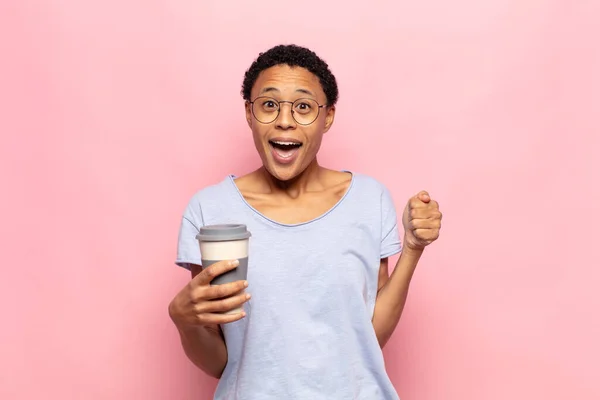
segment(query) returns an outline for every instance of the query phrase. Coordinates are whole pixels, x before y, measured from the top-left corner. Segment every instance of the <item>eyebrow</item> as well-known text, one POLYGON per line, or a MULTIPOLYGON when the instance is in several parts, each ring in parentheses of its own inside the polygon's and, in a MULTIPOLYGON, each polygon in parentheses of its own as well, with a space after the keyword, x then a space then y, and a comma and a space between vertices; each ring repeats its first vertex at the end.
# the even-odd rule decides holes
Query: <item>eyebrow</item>
POLYGON ((280 90, 274 87, 266 87, 261 90, 259 94, 263 94, 269 92, 274 92, 272 91, 279 92, 279 91, 280 90))
POLYGON ((296 92, 298 92, 310 95, 314 97, 316 97, 316 95, 310 91, 306 89, 297 89, 296 92))
MULTIPOLYGON (((263 88, 260 92, 260 94, 264 94, 268 92, 280 92, 280 90, 274 87, 265 87, 267 88, 263 88)), ((296 92, 298 92, 310 95, 314 97, 316 97, 316 95, 312 92, 306 89, 297 89, 296 92)))

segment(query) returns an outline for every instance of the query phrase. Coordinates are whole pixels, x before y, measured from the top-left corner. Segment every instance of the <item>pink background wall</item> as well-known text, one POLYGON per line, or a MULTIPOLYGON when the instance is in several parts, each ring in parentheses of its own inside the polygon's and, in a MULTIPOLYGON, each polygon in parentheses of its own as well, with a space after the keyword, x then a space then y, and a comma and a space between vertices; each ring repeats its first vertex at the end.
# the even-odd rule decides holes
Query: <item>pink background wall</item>
POLYGON ((187 363, 167 314, 167 304, 189 275, 173 265, 180 213, 192 193, 230 173, 242 174, 258 166, 239 95, 242 75, 258 52, 280 42, 308 45, 326 59, 339 79, 341 94, 336 122, 323 144, 323 164, 372 174, 389 186, 399 208, 418 190, 429 189, 445 212, 443 236, 426 254, 416 276, 404 317, 385 353, 390 375, 403 400, 600 399, 599 234, 600 36, 598 1, 500 1, 353 2, 133 1, 5 1, 0 2, 0 147, 2 255, 0 353, 0 399, 210 399, 215 383, 187 363))

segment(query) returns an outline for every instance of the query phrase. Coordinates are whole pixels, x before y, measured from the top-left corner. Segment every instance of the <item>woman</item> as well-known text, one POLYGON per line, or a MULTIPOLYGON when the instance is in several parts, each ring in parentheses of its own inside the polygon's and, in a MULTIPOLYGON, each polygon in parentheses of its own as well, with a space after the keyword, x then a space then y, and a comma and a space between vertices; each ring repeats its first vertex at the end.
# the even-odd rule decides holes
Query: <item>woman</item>
POLYGON ((401 316, 412 275, 424 248, 438 237, 441 219, 437 203, 424 191, 410 199, 402 216, 405 231, 403 251, 392 275, 388 277, 388 257, 401 252, 396 210, 388 190, 375 179, 354 172, 329 170, 319 165, 317 157, 323 136, 333 125, 338 91, 335 78, 324 61, 310 50, 292 45, 281 45, 259 55, 246 73, 242 89, 246 118, 263 165, 257 170, 243 177, 228 176, 223 180, 196 193, 183 214, 179 236, 177 264, 192 270, 192 280, 173 299, 169 308, 170 315, 180 334, 182 345, 190 360, 209 375, 220 379, 215 399, 312 399, 399 399, 385 371, 381 349, 389 339, 401 316), (248 282, 210 286, 211 279, 237 266, 235 260, 216 263, 203 270, 196 235, 202 225, 244 223, 252 233, 248 282), (244 313, 223 314, 243 304, 244 313))

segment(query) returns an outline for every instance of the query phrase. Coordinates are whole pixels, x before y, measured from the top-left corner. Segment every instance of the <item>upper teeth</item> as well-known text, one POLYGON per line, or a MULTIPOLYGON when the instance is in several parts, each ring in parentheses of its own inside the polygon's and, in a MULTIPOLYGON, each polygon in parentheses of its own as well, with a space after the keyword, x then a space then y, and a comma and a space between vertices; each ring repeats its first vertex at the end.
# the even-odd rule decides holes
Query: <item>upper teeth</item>
POLYGON ((272 141, 275 143, 281 145, 296 145, 299 143, 294 142, 290 142, 276 141, 272 141))

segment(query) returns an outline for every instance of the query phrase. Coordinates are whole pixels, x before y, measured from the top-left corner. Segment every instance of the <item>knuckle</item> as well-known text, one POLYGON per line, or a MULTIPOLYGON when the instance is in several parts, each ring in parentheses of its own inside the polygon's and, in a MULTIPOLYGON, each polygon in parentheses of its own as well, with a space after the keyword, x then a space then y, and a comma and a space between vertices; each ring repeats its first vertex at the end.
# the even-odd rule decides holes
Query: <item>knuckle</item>
POLYGON ((215 307, 216 311, 221 312, 225 312, 230 310, 238 304, 235 302, 235 298, 227 298, 216 302, 215 307))
POLYGON ((195 303, 192 307, 193 311, 198 315, 202 313, 204 306, 203 308, 203 304, 199 303, 195 303))
POLYGON ((218 298, 226 297, 228 294, 228 285, 226 284, 217 284, 219 285, 214 285, 215 289, 215 292, 214 292, 218 298))
POLYGON ((236 303, 238 304, 242 304, 246 302, 249 298, 247 293, 243 292, 245 293, 240 293, 240 294, 236 296, 236 303))
POLYGON ((223 300, 216 302, 215 307, 216 311, 220 312, 224 312, 231 308, 229 305, 229 299, 224 299, 226 300, 223 300))
POLYGON ((227 299, 226 304, 227 310, 229 310, 235 307, 237 307, 244 303, 243 302, 240 297, 241 296, 236 296, 227 299))
POLYGON ((188 296, 187 296, 190 302, 195 304, 196 303, 198 302, 200 296, 199 295, 198 291, 196 290, 192 287, 191 286, 188 290, 188 296))
POLYGON ((196 318, 197 322, 201 323, 199 324, 204 324, 208 323, 206 315, 199 313, 201 314, 197 314, 195 318, 196 318))
POLYGON ((229 293, 234 293, 238 291, 239 291, 240 282, 236 282, 227 283, 226 288, 228 292, 229 293))
POLYGON ((214 291, 215 297, 220 298, 225 297, 227 294, 226 288, 225 288, 221 285, 216 285, 214 291))
POLYGON ((216 274, 214 265, 211 265, 211 266, 204 270, 203 272, 207 278, 212 279, 216 277, 216 274))

